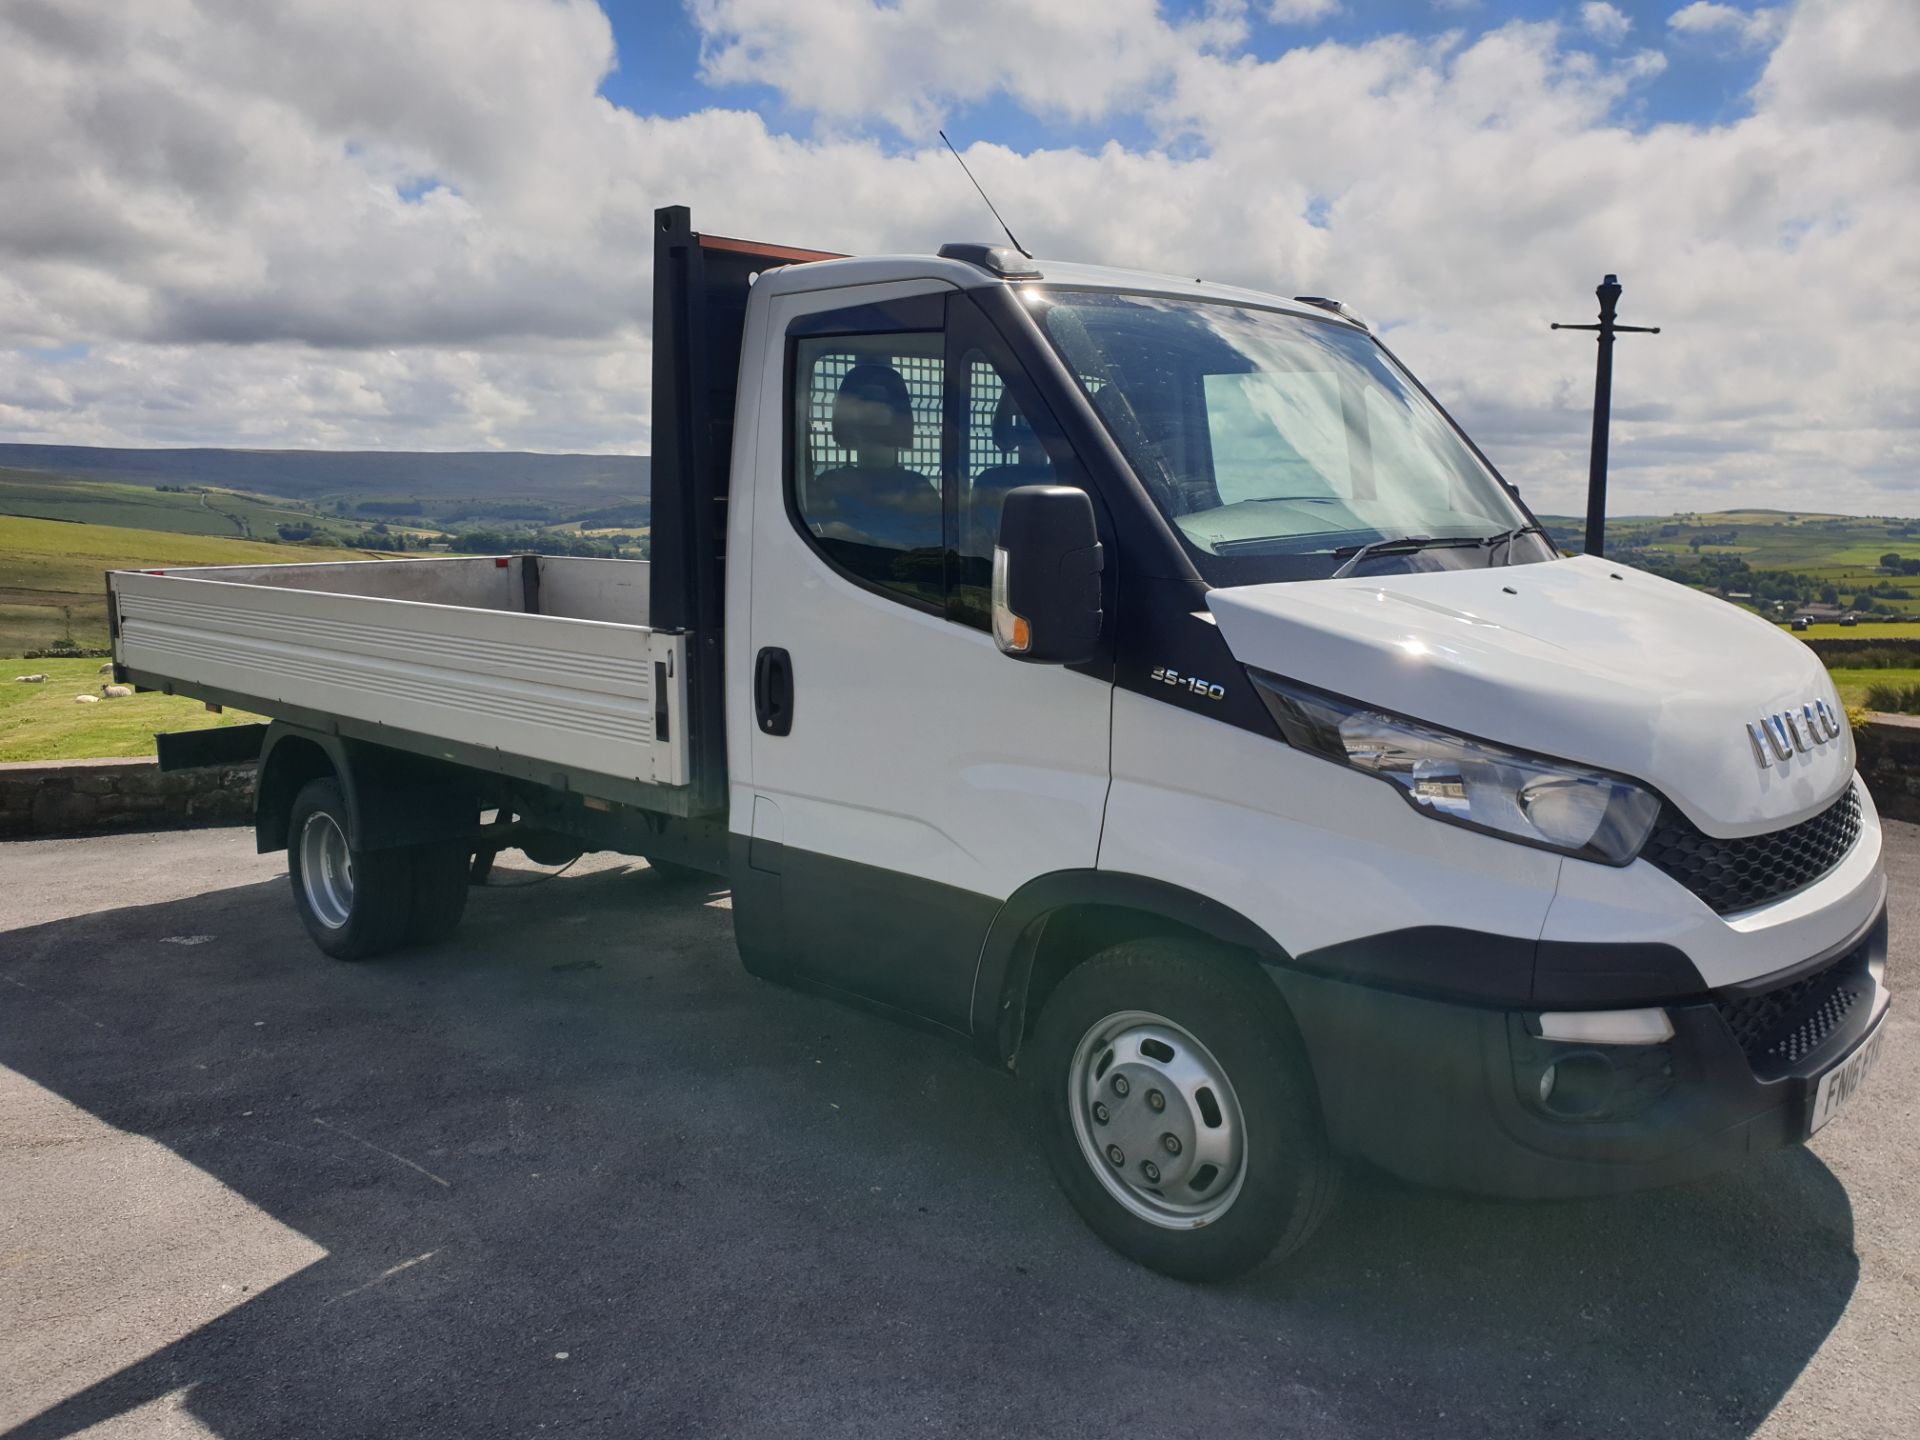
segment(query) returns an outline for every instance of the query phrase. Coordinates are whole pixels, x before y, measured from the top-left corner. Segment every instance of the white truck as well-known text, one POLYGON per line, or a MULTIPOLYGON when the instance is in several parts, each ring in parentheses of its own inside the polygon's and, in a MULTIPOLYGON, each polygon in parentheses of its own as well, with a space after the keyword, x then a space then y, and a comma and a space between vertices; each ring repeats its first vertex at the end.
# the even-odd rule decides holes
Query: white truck
POLYGON ((1585 1196, 1683 1180, 1807 1138, 1856 1093, 1884 1034, 1886 910, 1880 831, 1835 689, 1806 646, 1734 607, 1596 557, 1561 557, 1489 462, 1358 318, 1339 305, 951 244, 935 255, 844 258, 699 234, 680 207, 657 213, 651 562, 511 557, 115 573, 108 582, 120 679, 274 717, 270 726, 161 738, 166 765, 258 754, 257 844, 287 851, 295 906, 322 951, 353 960, 451 933, 473 872, 507 845, 549 862, 605 848, 726 877, 742 960, 755 975, 825 989, 957 1038, 1030 1084, 1053 1169, 1090 1226, 1124 1254, 1181 1277, 1224 1277, 1304 1245, 1352 1159, 1428 1184, 1520 1197, 1585 1196))

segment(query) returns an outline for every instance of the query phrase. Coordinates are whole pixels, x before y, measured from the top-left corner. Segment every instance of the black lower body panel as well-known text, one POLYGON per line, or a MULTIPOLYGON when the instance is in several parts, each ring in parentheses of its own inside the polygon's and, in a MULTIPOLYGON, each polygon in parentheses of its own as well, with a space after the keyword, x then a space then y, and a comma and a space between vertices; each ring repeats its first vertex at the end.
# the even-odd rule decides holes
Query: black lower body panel
POLYGON ((761 841, 742 842, 737 836, 734 857, 736 933, 753 969, 798 981, 814 983, 965 1034, 970 1028, 973 987, 983 942, 1003 901, 898 872, 761 841))
POLYGON ((1818 1079, 1860 1044, 1874 1018, 1888 932, 1884 911, 1867 931, 1813 975, 1799 974, 1764 997, 1705 994, 1663 1005, 1675 1033, 1664 1045, 1624 1046, 1542 1041, 1533 1011, 1463 1005, 1270 965, 1269 971, 1293 1010, 1314 1065, 1330 1139, 1337 1149, 1418 1184, 1514 1198, 1569 1198, 1625 1192, 1700 1178, 1755 1155, 1805 1140, 1818 1079), (1758 1005, 1765 1024, 1750 1018, 1758 1005))

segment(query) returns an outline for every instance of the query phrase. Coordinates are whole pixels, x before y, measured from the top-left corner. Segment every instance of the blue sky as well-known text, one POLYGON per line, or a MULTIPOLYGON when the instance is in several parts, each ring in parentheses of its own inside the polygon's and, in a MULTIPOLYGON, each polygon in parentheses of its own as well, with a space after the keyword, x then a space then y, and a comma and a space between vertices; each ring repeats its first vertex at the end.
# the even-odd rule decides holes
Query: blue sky
MULTIPOLYGON (((684 5, 671 0, 600 0, 613 26, 620 66, 601 88, 607 97, 636 113, 681 116, 713 106, 750 107, 781 128, 807 133, 809 116, 786 105, 776 90, 759 84, 707 84, 700 76, 701 38, 684 5)), ((1672 32, 1667 21, 1684 0, 1611 0, 1633 25, 1618 45, 1591 38, 1587 47, 1603 58, 1655 46, 1665 55, 1666 69, 1637 86, 1615 115, 1619 123, 1637 129, 1672 122, 1700 125, 1726 124, 1750 112, 1749 95, 1769 56, 1767 48, 1734 46, 1672 32)), ((1558 22, 1579 33, 1581 4, 1533 0, 1351 0, 1325 20, 1276 24, 1256 4, 1248 15, 1250 34, 1243 53, 1268 61, 1299 45, 1330 41, 1350 45, 1398 33, 1432 38, 1458 31, 1466 41, 1516 20, 1558 22)), ((1003 96, 954 108, 949 132, 961 145, 984 140, 1023 150, 1057 145, 1096 146, 1109 139, 1136 146, 1151 137, 1141 115, 1113 115, 1095 124, 1072 125, 1040 120, 1003 96)), ((1160 7, 1169 18, 1197 15, 1205 8, 1192 0, 1174 0, 1160 7)), ((892 145, 907 143, 889 134, 892 145)))

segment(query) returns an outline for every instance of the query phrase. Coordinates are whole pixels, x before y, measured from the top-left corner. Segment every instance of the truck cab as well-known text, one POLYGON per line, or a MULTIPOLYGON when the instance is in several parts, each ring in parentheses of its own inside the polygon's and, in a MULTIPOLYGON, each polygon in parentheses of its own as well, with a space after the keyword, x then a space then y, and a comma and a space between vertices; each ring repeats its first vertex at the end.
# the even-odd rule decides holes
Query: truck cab
MULTIPOLYGON (((615 783, 602 763, 564 768, 588 743, 529 731, 538 766, 434 741, 435 721, 316 723, 315 689, 290 702, 160 660, 153 619, 136 616, 122 660, 136 677, 279 715, 263 761, 261 846, 289 848, 296 900, 317 939, 313 874, 373 873, 383 852, 436 879, 444 917, 449 861, 502 843, 623 849, 725 876, 742 959, 757 976, 824 990, 954 1038, 1030 1085, 1042 1147, 1082 1216, 1121 1252, 1175 1275, 1218 1278, 1300 1249, 1332 1203, 1341 1164, 1360 1159, 1417 1182, 1514 1197, 1587 1196, 1685 1180, 1807 1137, 1849 1101, 1878 1053, 1885 1010, 1886 896, 1879 827, 1835 688, 1810 650, 1746 611, 1601 558, 1559 555, 1514 490, 1361 319, 1343 305, 953 244, 932 255, 848 258, 700 235, 680 208, 656 216, 653 554, 638 616, 602 571, 571 625, 638 619, 630 703, 650 705, 648 768, 615 783), (339 855, 304 848, 293 785, 335 785, 339 855), (382 826, 373 792, 409 794, 404 824, 382 826), (351 815, 349 767, 382 777, 351 815)), ((406 902, 388 887, 383 935, 404 939, 406 902)), ((583 655, 611 632, 554 629, 583 655)), ((538 636, 520 614, 514 654, 524 664, 538 636)))

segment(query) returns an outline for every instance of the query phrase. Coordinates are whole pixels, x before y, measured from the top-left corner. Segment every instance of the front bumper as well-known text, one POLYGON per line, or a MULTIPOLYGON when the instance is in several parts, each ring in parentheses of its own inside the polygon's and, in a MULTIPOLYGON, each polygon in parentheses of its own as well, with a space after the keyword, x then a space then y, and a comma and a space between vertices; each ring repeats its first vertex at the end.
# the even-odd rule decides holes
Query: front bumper
POLYGON ((1330 1141, 1335 1148, 1416 1183, 1515 1198, 1569 1198, 1622 1192, 1698 1179, 1756 1154, 1805 1141, 1818 1079, 1861 1043, 1888 1003, 1883 981, 1888 926, 1884 907, 1842 944, 1770 977, 1663 1004, 1675 1033, 1661 1045, 1621 1046, 1541 1040, 1536 1012, 1476 1007, 1276 966, 1269 970, 1294 1012, 1314 1067, 1330 1141), (1549 1065, 1582 1083, 1543 1101, 1541 1076, 1549 1065))

